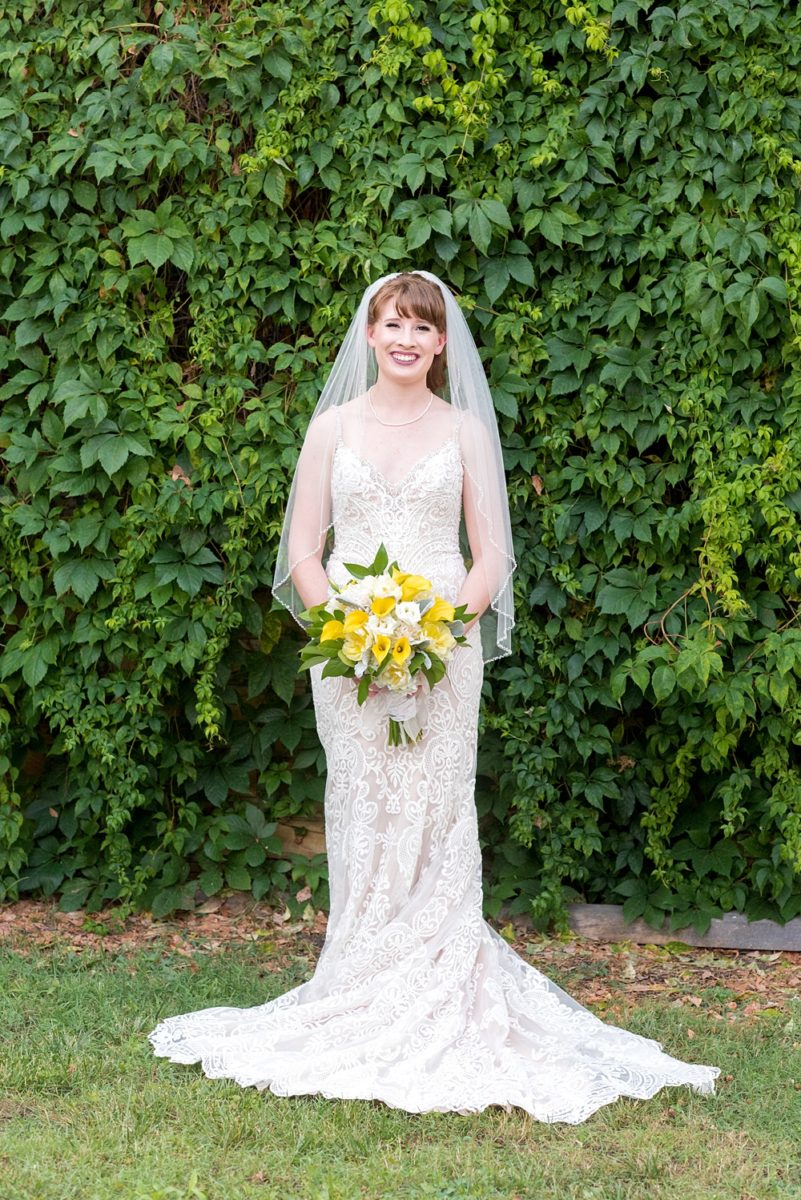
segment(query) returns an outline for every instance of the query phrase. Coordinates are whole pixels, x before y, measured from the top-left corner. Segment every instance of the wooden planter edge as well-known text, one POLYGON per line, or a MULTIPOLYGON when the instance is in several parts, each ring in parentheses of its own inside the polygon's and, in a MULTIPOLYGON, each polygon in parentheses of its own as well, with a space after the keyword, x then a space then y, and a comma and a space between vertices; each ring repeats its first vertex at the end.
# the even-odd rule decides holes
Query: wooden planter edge
POLYGON ((719 918, 713 918, 707 933, 699 934, 691 927, 674 930, 652 928, 640 918, 626 924, 620 905, 606 904, 576 903, 568 905, 569 924, 572 931, 583 937, 604 942, 625 941, 659 944, 679 942, 698 947, 752 950, 774 950, 801 951, 801 917, 792 919, 784 925, 765 919, 750 921, 744 914, 728 913, 719 918))

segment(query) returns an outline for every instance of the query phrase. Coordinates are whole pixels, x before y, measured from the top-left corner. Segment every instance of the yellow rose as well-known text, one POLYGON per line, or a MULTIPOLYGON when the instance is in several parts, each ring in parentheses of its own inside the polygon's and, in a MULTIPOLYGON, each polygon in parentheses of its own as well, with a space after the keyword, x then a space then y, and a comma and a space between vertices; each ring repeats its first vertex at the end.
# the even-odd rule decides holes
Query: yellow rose
POLYGON ((392 659, 387 665, 382 673, 381 678, 392 691, 407 692, 411 682, 411 675, 407 666, 392 659))
POLYGON ((455 616, 455 611, 454 606, 440 597, 436 597, 434 602, 424 614, 424 619, 427 623, 446 621, 446 622, 453 621, 455 616))
POLYGON ((380 618, 391 612, 395 605, 395 597, 387 596, 389 597, 376 597, 372 602, 371 608, 374 615, 380 618))
POLYGON ((401 600, 406 601, 414 600, 421 594, 431 590, 432 585, 430 581, 419 575, 407 575, 400 585, 402 592, 401 600))
POLYGON ((455 639, 446 625, 440 622, 431 622, 423 621, 422 626, 423 633, 427 640, 425 644, 426 648, 431 650, 443 659, 448 656, 456 644, 455 639))
POLYGON ((339 639, 344 636, 344 626, 342 622, 338 620, 329 620, 324 625, 320 637, 321 642, 339 639))
POLYGON ((399 637, 393 646, 392 655, 394 662, 403 665, 411 654, 411 645, 406 637, 399 637))
POLYGON ((382 663, 391 649, 391 641, 389 637, 385 635, 378 635, 372 647, 372 652, 378 663, 382 663))
POLYGON ((352 633, 346 633, 344 643, 339 655, 350 662, 354 663, 359 661, 363 655, 367 639, 367 635, 366 631, 355 631, 352 633))
POLYGON ((363 627, 369 618, 368 613, 362 610, 353 610, 346 615, 344 623, 344 631, 346 635, 354 633, 363 627))

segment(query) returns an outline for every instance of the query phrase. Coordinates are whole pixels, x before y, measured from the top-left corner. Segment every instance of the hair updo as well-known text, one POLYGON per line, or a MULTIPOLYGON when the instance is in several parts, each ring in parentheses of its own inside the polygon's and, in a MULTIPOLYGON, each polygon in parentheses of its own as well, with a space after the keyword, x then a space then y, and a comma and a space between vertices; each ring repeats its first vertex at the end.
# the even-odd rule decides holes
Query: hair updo
MULTIPOLYGON (((436 327, 440 333, 447 334, 445 302, 439 287, 421 275, 411 272, 403 272, 385 283, 371 298, 368 308, 368 325, 374 325, 378 320, 381 310, 388 301, 392 301, 399 316, 407 318, 415 316, 436 327)), ((432 392, 439 392, 445 383, 446 361, 446 347, 434 359, 428 372, 426 382, 432 392)))

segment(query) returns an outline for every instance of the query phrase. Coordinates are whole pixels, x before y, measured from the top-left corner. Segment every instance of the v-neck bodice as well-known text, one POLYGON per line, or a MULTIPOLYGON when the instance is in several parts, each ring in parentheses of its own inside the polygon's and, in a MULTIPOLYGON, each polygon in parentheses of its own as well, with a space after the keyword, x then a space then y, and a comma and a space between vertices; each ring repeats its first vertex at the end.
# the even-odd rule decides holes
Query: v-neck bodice
POLYGON ((374 463, 360 455, 338 435, 332 463, 331 478, 331 499, 335 544, 325 568, 332 581, 342 585, 349 577, 344 562, 370 563, 382 541, 392 559, 397 560, 402 569, 428 577, 444 597, 455 600, 466 572, 459 544, 459 533, 462 509, 463 468, 457 426, 443 442, 422 456, 394 483, 374 463))

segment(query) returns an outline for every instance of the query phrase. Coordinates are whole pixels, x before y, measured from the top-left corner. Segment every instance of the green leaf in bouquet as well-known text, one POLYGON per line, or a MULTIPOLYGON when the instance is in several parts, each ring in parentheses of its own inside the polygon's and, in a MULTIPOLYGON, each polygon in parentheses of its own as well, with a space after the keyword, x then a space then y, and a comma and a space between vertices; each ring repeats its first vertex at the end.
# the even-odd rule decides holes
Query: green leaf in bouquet
POLYGON ((357 701, 359 705, 363 705, 367 698, 370 684, 370 679, 367 675, 363 675, 359 682, 357 694, 357 701))
POLYGON ((428 682, 430 687, 434 687, 444 676, 446 672, 446 668, 444 662, 434 654, 430 654, 431 663, 430 667, 423 668, 423 672, 428 682))
POLYGON ((326 601, 302 611, 299 615, 301 619, 313 623, 317 623, 324 624, 325 620, 330 619, 330 615, 327 610, 327 605, 330 601, 326 601))
POLYGON ((358 564, 348 563, 344 563, 344 565, 354 578, 362 580, 372 573, 370 568, 362 566, 358 564))
POLYGON ((346 663, 337 657, 334 657, 327 663, 322 672, 322 678, 338 676, 344 677, 353 675, 353 668, 352 664, 346 663))
POLYGON ((321 662, 327 662, 331 659, 338 657, 342 644, 342 639, 321 645, 314 643, 310 643, 303 647, 300 652, 301 663, 300 670, 307 669, 321 662))
MULTIPOLYGON (((375 557, 372 563, 366 566, 361 564, 349 563, 344 564, 347 570, 357 579, 363 579, 371 575, 375 575, 384 573, 390 564, 387 551, 382 541, 379 547, 375 557)), ((391 566, 397 566, 394 562, 391 566)))

